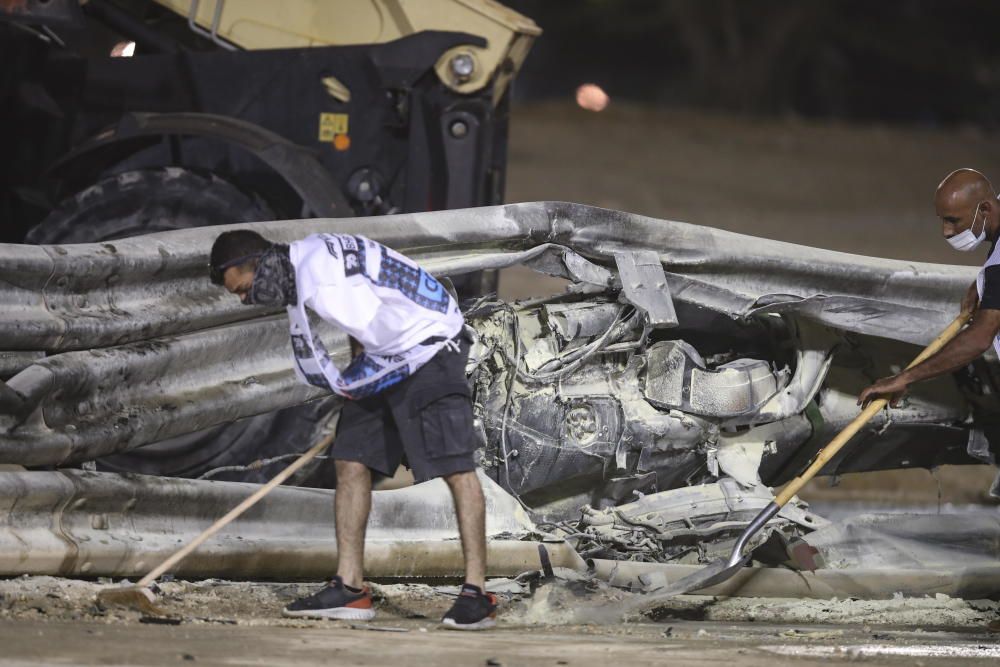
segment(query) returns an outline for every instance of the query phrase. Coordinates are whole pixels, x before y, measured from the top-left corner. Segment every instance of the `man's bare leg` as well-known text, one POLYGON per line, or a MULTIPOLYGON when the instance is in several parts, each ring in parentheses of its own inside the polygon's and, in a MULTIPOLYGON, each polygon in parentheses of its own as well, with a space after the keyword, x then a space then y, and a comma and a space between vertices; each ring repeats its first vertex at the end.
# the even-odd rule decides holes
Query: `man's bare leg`
POLYGON ((466 571, 466 582, 484 589, 485 583, 486 560, 485 517, 485 500, 480 482, 475 471, 450 474, 444 478, 452 493, 457 515, 466 571))
POLYGON ((336 460, 337 485, 335 496, 335 518, 338 555, 338 564, 337 573, 346 585, 356 588, 361 588, 363 584, 363 566, 365 533, 371 505, 371 474, 367 466, 361 463, 352 461, 336 460))

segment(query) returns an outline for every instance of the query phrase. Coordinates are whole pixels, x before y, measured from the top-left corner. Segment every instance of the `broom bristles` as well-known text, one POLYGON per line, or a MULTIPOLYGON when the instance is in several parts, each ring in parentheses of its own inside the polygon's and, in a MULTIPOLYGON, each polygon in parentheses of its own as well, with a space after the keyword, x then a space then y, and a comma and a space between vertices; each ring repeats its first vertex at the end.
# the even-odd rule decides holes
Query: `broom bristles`
POLYGON ((155 605, 156 598, 154 593, 149 588, 136 586, 125 586, 123 587, 107 588, 100 591, 97 596, 98 602, 109 605, 127 606, 154 615, 165 615, 164 611, 155 605))

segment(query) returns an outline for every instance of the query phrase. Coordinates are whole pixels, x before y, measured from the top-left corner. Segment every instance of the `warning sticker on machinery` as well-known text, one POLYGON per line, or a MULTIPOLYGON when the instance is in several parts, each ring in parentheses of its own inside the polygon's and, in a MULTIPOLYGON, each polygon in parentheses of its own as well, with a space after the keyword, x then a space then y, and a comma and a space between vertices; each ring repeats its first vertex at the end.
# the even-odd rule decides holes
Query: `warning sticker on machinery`
POLYGON ((342 113, 334 113, 322 112, 319 117, 319 133, 318 137, 320 142, 328 142, 333 141, 336 135, 341 134, 345 135, 348 134, 348 114, 342 113))

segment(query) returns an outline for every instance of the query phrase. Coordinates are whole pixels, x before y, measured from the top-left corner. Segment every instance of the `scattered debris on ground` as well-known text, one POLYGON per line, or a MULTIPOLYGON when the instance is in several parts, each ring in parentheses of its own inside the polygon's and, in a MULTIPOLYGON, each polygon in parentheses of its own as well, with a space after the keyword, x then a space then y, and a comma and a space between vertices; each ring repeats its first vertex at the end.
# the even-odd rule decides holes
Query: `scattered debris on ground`
MULTIPOLYGON (((940 628, 978 628, 1000 616, 1000 602, 963 600, 946 596, 881 600, 834 599, 814 600, 682 596, 660 604, 650 618, 621 619, 616 607, 637 595, 580 577, 575 580, 552 580, 539 584, 533 594, 499 591, 500 609, 499 621, 502 626, 619 625, 623 628, 649 620, 669 625, 676 621, 750 622, 774 624, 843 624, 879 627, 940 628)), ((310 627, 330 622, 283 618, 280 611, 289 601, 315 591, 316 584, 300 583, 234 582, 217 580, 173 581, 160 584, 160 602, 168 616, 154 619, 129 609, 100 607, 95 601, 96 592, 112 583, 41 576, 0 580, 0 620, 98 621, 111 624, 128 623, 310 627)), ((412 621, 418 625, 435 624, 450 605, 454 593, 447 587, 408 583, 373 585, 380 622, 364 629, 390 631, 413 630, 412 621)), ((796 629, 783 631, 788 638, 825 638, 830 632, 796 629)), ((506 579, 499 588, 514 589, 506 579)))

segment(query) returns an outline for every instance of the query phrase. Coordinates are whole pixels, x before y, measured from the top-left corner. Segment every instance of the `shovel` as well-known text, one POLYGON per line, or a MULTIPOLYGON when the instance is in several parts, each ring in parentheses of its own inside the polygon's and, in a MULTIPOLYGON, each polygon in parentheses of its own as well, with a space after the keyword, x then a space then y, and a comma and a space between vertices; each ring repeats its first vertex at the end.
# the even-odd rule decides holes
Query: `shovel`
POLYGON ((149 587, 158 578, 195 550, 199 546, 277 487, 325 449, 333 440, 335 434, 330 434, 322 439, 271 480, 187 544, 142 578, 136 584, 103 589, 98 594, 97 598, 100 603, 108 605, 122 605, 155 615, 164 615, 164 611, 155 605, 156 597, 149 587))
MULTIPOLYGON (((742 553, 749 540, 794 497, 858 431, 887 405, 887 399, 878 399, 873 401, 820 452, 805 471, 789 483, 781 493, 753 519, 737 540, 728 559, 719 559, 699 571, 678 580, 664 589, 659 590, 654 597, 641 601, 643 608, 655 603, 658 599, 671 597, 706 588, 728 580, 750 560, 750 554, 742 553)), ((944 331, 909 364, 907 369, 917 365, 936 353, 956 336, 971 316, 971 312, 962 312, 944 331)))

